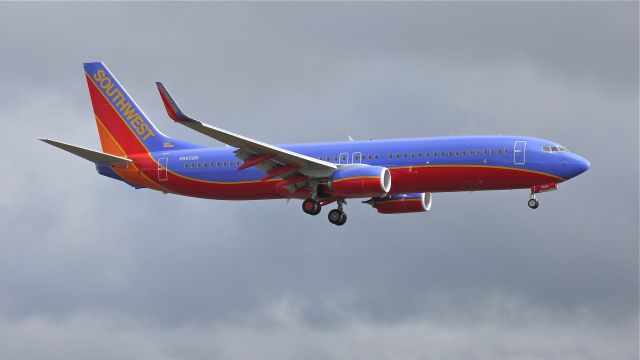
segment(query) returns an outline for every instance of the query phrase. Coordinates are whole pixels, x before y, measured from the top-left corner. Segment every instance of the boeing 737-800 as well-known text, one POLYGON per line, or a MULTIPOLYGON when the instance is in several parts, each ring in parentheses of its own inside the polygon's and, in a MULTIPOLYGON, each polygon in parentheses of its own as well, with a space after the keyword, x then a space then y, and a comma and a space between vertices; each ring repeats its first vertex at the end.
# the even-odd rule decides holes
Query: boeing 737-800
POLYGON ((590 166, 588 161, 554 142, 537 138, 521 136, 461 136, 280 145, 272 145, 206 124, 185 115, 161 83, 156 84, 169 117, 178 123, 224 143, 227 147, 211 148, 168 137, 158 130, 102 62, 84 63, 84 69, 102 148, 101 152, 47 139, 43 141, 95 163, 98 173, 122 181, 135 188, 147 188, 180 195, 223 200, 302 199, 302 211, 311 215, 320 214, 322 207, 335 202, 338 206, 328 213, 329 222, 342 226, 348 219, 343 209, 347 199, 366 198, 364 202, 383 214, 423 212, 431 209, 432 193, 443 192, 515 189, 530 189, 528 206, 535 210, 539 205, 536 194, 557 189, 559 184, 588 170, 590 166))

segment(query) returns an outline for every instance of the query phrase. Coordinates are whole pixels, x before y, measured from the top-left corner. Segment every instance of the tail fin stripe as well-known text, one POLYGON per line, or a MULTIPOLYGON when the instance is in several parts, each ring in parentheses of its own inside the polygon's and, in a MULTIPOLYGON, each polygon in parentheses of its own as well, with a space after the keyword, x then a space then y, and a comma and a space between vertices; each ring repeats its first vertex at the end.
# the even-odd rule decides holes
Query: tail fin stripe
POLYGON ((89 90, 95 110, 96 116, 103 120, 103 124, 115 138, 121 140, 117 142, 125 148, 127 153, 141 153, 139 152, 149 153, 149 150, 142 140, 137 136, 122 116, 104 94, 100 91, 95 83, 90 78, 88 73, 87 78, 89 86, 89 90))

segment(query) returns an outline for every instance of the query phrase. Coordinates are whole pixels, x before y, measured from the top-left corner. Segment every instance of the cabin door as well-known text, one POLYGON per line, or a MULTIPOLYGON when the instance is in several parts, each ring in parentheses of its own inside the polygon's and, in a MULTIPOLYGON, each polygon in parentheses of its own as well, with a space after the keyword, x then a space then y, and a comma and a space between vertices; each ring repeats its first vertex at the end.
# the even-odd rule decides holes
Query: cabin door
POLYGON ((168 177, 167 171, 168 159, 167 157, 163 157, 158 159, 158 180, 161 182, 166 182, 168 177))
POLYGON ((515 141, 514 148, 514 164, 517 165, 524 165, 525 163, 526 141, 515 141))

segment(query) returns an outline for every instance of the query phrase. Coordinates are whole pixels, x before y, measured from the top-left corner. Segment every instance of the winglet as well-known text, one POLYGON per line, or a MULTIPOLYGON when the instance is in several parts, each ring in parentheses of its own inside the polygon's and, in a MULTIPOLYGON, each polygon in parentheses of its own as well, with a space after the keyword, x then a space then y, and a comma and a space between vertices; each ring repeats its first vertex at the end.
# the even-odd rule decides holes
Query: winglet
POLYGON ((177 122, 195 122, 197 121, 187 116, 186 116, 174 100, 161 82, 156 82, 157 87, 159 91, 160 95, 167 112, 170 118, 177 122))

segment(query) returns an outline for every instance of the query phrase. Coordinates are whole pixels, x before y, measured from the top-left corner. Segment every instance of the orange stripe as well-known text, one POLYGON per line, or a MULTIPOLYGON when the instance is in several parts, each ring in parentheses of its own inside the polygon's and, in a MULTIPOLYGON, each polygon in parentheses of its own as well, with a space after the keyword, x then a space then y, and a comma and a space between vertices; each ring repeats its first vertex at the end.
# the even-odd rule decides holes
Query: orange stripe
MULTIPOLYGON (((168 191, 168 190, 147 177, 133 161, 126 167, 112 167, 113 171, 127 181, 135 184, 162 191, 168 191)), ((109 131, 97 115, 95 115, 96 121, 99 126, 99 129, 102 128, 106 135, 110 136, 111 142, 124 154, 121 156, 127 157, 126 153, 117 141, 109 131)))

